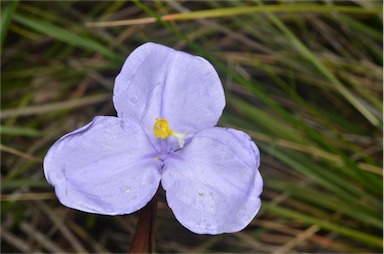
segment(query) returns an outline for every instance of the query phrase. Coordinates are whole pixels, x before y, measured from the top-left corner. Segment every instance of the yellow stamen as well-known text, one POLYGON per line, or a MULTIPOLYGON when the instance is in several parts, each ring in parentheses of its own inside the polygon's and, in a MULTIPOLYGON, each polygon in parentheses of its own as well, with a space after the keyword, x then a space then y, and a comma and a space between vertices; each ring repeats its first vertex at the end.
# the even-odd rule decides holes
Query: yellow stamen
POLYGON ((168 121, 162 118, 156 118, 156 121, 154 125, 154 132, 156 137, 164 139, 172 135, 173 136, 175 136, 178 140, 178 141, 180 148, 184 148, 183 147, 185 143, 185 139, 188 133, 189 132, 181 133, 183 134, 171 131, 173 130, 169 127, 168 121))
POLYGON ((164 139, 171 135, 172 135, 173 132, 171 128, 169 127, 168 122, 167 120, 160 118, 156 118, 156 121, 154 125, 154 132, 156 136, 156 137, 164 139))

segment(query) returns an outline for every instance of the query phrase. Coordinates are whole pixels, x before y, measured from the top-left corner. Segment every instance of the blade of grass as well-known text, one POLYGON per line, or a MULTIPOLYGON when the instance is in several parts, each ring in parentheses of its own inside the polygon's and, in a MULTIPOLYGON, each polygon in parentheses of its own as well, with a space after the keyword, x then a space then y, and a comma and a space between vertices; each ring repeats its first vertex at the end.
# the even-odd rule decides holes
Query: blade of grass
POLYGON ((115 61, 121 62, 121 56, 119 56, 112 51, 100 44, 94 40, 84 37, 78 35, 56 26, 43 20, 39 20, 17 13, 13 16, 15 20, 20 23, 27 27, 29 27, 43 34, 48 35, 76 47, 79 47, 87 51, 91 50, 96 53, 99 53, 115 61))
POLYGON ((4 194, 0 194, 0 201, 11 201, 13 202, 18 201, 22 201, 41 200, 56 200, 57 198, 53 192, 49 192, 51 193, 24 193, 4 194))
POLYGON ((285 192, 289 193, 293 197, 302 200, 310 204, 312 204, 316 207, 320 206, 331 210, 335 212, 344 214, 364 223, 371 226, 379 228, 383 228, 382 221, 380 217, 380 213, 373 214, 368 210, 362 210, 360 205, 356 204, 347 203, 332 195, 329 195, 329 193, 322 192, 309 186, 305 186, 299 185, 295 183, 283 182, 279 179, 268 178, 268 185, 274 189, 281 192, 285 192))
POLYGON ((330 222, 330 221, 319 219, 285 208, 266 203, 262 206, 269 211, 279 215, 280 216, 287 216, 285 217, 296 219, 303 222, 307 224, 313 224, 318 225, 323 228, 327 230, 339 233, 339 234, 347 236, 365 243, 368 245, 377 247, 382 248, 382 238, 369 234, 364 233, 353 229, 341 226, 339 224, 330 222))
POLYGON ((45 179, 41 180, 26 179, 16 180, 4 180, 4 178, 1 182, 0 188, 2 191, 7 190, 19 189, 23 187, 30 187, 45 188, 49 188, 50 186, 46 180, 45 179))
MULTIPOLYGON (((242 127, 241 120, 234 116, 230 116, 226 113, 220 120, 220 121, 225 127, 229 127, 239 129, 245 132, 257 141, 262 141, 275 144, 283 148, 287 148, 296 151, 309 155, 314 158, 320 158, 330 162, 334 164, 334 166, 339 167, 343 165, 343 161, 341 157, 337 155, 328 152, 313 146, 304 145, 283 139, 279 139, 262 133, 242 127), (236 122, 240 124, 234 125, 230 122, 236 122)), ((369 172, 379 175, 383 175, 382 168, 372 165, 366 163, 358 162, 358 166, 362 169, 369 172)))
MULTIPOLYGON (((367 14, 372 13, 379 13, 379 10, 349 6, 335 6, 313 5, 279 5, 257 6, 236 7, 197 11, 173 14, 166 15, 159 18, 164 21, 188 20, 223 17, 248 14, 253 13, 261 13, 284 12, 308 12, 321 13, 335 11, 339 12, 367 14)), ((90 22, 86 23, 86 26, 91 27, 102 27, 121 26, 143 24, 156 22, 156 18, 150 17, 151 18, 146 18, 131 20, 112 21, 102 22, 90 22)))
POLYGON ((322 185, 348 202, 354 203, 356 202, 360 202, 362 198, 368 202, 365 204, 359 204, 370 209, 380 209, 382 206, 381 201, 373 196, 368 190, 362 188, 358 185, 351 184, 351 180, 340 174, 340 171, 334 171, 328 170, 314 163, 303 155, 301 153, 285 151, 281 151, 262 142, 258 144, 266 151, 296 170, 300 172, 316 182, 322 185))
POLYGON ((0 119, 11 117, 20 116, 25 116, 37 114, 41 114, 55 111, 62 110, 70 109, 84 106, 105 101, 110 98, 111 94, 102 94, 100 95, 96 95, 78 99, 73 99, 68 101, 52 103, 47 104, 43 105, 31 106, 24 108, 11 109, 3 110, 0 116, 0 119))
POLYGON ((41 131, 36 130, 34 129, 22 127, 18 127, 12 126, 12 127, 0 125, 0 134, 5 135, 19 136, 32 137, 38 137, 43 135, 45 134, 41 131))
POLYGON ((15 11, 18 4, 18 1, 16 0, 14 1, 7 2, 7 4, 1 11, 1 25, 0 40, 1 38, 0 44, 0 48, 2 49, 7 34, 8 28, 10 24, 12 17, 15 11))
POLYGON ((28 160, 40 162, 42 161, 40 159, 23 152, 15 149, 11 147, 6 146, 2 144, 0 144, 0 151, 2 151, 10 153, 18 156, 28 160))
POLYGON ((255 122, 264 127, 272 136, 277 137, 284 138, 299 143, 303 144, 308 142, 307 141, 304 136, 303 138, 303 133, 301 133, 296 129, 285 122, 280 120, 281 119, 271 117, 269 112, 267 112, 262 108, 256 107, 248 103, 243 100, 239 99, 234 96, 231 96, 231 99, 227 101, 227 105, 232 108, 233 108, 238 112, 243 115, 247 116, 255 122), (270 127, 273 126, 273 128, 270 127))
MULTIPOLYGON (((289 139, 292 141, 296 142, 310 146, 317 146, 312 142, 306 141, 306 137, 302 133, 298 132, 287 124, 283 122, 280 122, 274 118, 270 117, 270 114, 256 107, 251 104, 239 99, 233 97, 228 101, 228 105, 245 115, 252 121, 256 124, 263 126, 268 133, 272 136, 279 138, 289 139)), ((356 170, 351 170, 347 168, 351 162, 345 167, 342 163, 339 167, 338 173, 344 173, 355 180, 361 182, 362 185, 366 183, 364 178, 361 178, 361 174, 363 174, 366 172, 359 172, 363 170, 356 168, 356 170)), ((377 177, 371 176, 372 180, 369 182, 372 184, 372 188, 377 190, 380 185, 377 177)), ((343 179, 336 176, 331 176, 329 179, 335 180, 338 179, 341 181, 338 183, 344 182, 343 185, 346 189, 350 185, 343 179)))
MULTIPOLYGON (((367 108, 353 94, 337 79, 327 67, 323 65, 311 51, 290 31, 276 16, 269 12, 265 13, 269 18, 291 41, 298 51, 299 50, 330 82, 332 82, 340 93, 342 95, 371 123, 378 128, 380 128, 381 124, 379 120, 367 108)), ((263 6, 262 1, 256 1, 262 6, 263 6)))

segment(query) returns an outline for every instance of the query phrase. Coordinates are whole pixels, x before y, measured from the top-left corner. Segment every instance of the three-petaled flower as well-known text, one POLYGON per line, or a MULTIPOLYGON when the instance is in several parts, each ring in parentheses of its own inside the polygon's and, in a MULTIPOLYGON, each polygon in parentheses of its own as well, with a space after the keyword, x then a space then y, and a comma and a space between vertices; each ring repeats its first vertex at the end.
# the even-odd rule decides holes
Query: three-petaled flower
POLYGON ((261 206, 260 196, 263 183, 258 169, 260 159, 259 150, 247 134, 233 129, 215 127, 225 106, 225 99, 222 85, 217 73, 211 64, 203 58, 184 53, 158 44, 146 43, 138 48, 128 57, 115 81, 113 100, 118 117, 104 116, 96 116, 91 123, 64 136, 51 147, 44 160, 45 175, 49 183, 54 186, 60 202, 66 206, 87 212, 110 215, 130 214, 144 207, 157 192, 160 182, 166 193, 167 202, 179 222, 194 233, 216 234, 239 231, 249 224, 261 206))

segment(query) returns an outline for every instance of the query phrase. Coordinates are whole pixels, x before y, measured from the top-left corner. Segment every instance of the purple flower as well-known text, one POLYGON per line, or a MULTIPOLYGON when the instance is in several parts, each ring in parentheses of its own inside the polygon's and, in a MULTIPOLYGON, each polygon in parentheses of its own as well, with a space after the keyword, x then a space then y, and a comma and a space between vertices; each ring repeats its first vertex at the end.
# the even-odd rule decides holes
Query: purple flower
POLYGON ((61 203, 68 207, 92 213, 111 215, 130 214, 144 207, 157 192, 160 182, 166 193, 167 202, 180 223, 193 232, 203 234, 215 234, 240 231, 250 222, 257 213, 261 205, 260 195, 262 190, 263 182, 258 170, 260 158, 259 150, 246 133, 232 129, 215 127, 225 105, 225 98, 221 82, 213 66, 205 59, 152 43, 146 43, 135 50, 127 59, 115 82, 113 101, 119 117, 103 116, 96 116, 91 123, 64 136, 51 147, 44 160, 44 169, 47 180, 53 186, 61 203))

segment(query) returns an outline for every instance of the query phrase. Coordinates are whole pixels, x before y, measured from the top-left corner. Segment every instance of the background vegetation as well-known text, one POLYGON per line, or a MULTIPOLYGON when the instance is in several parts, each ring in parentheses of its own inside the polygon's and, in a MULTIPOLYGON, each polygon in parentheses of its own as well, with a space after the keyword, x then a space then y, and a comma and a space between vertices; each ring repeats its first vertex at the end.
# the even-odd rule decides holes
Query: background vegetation
POLYGON ((42 160, 47 150, 59 137, 89 122, 96 115, 115 115, 111 99, 114 80, 127 56, 140 44, 151 41, 202 56, 210 60, 219 73, 226 91, 227 105, 219 125, 234 127, 246 131, 260 147, 262 154, 261 172, 265 182, 262 210, 246 229, 238 233, 215 236, 193 234, 178 224, 162 196, 158 206, 156 252, 254 252, 258 253, 339 252, 369 253, 382 252, 382 174, 382 97, 383 93, 382 78, 382 1, 294 1, 256 1, 114 1, 48 1, 36 2, 1 1, 1 215, 1 252, 127 252, 135 226, 137 215, 111 217, 88 214, 63 207, 58 201, 43 176, 42 160), (98 22, 129 20, 125 25, 106 27, 98 22))

